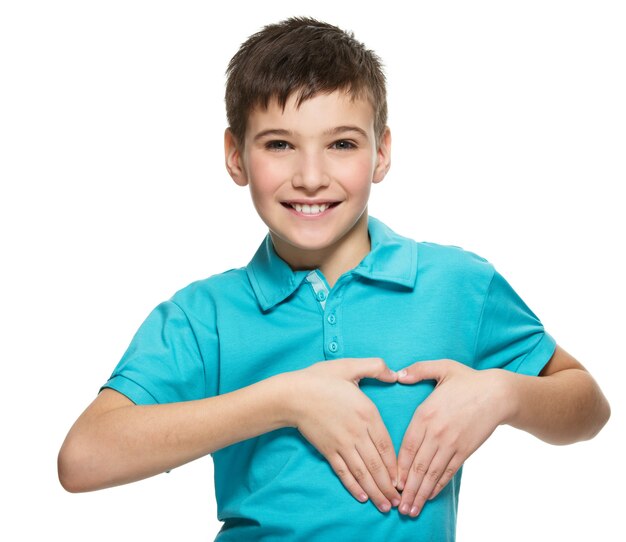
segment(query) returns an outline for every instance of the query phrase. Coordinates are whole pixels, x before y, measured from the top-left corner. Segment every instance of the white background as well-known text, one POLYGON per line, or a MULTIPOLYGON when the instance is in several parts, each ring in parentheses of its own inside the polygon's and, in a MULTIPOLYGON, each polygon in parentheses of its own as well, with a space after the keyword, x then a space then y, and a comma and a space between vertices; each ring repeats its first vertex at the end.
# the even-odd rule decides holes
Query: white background
POLYGON ((433 2, 307 2, 301 6, 277 2, 228 2, 218 9, 210 2, 122 2, 2 2, 0 9, 0 198, 1 272, 2 449, 3 540, 32 540, 44 537, 63 540, 212 540, 220 527, 216 517, 211 459, 206 458, 137 484, 86 494, 66 494, 56 479, 56 454, 70 426, 106 380, 142 321, 154 306, 191 281, 246 264, 267 232, 251 203, 247 189, 235 186, 223 166, 224 70, 241 42, 264 25, 295 15, 310 15, 347 29, 382 57, 388 77, 393 166, 384 182, 373 187, 369 212, 399 233, 418 240, 458 245, 489 259, 541 319, 548 331, 595 376, 614 408, 610 422, 596 439, 564 447, 550 446, 525 433, 503 427, 465 463, 457 532, 460 541, 613 540, 621 531, 624 446, 624 347, 624 201, 626 133, 626 16, 619 1, 433 2))

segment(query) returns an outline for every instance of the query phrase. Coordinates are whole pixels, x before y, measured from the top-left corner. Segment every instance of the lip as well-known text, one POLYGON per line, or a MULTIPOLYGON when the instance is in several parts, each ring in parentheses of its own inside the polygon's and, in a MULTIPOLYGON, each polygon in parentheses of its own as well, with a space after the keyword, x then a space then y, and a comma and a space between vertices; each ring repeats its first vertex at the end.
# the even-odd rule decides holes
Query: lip
MULTIPOLYGON (((323 201, 319 200, 320 203, 336 203, 321 213, 312 215, 299 212, 295 209, 287 202, 282 202, 283 207, 297 217, 309 220, 315 220, 324 217, 333 211, 337 207, 342 203, 340 202, 333 202, 323 201)), ((301 203, 298 201, 294 201, 291 203, 301 203)))
POLYGON ((315 200, 287 200, 280 203, 287 204, 294 204, 309 205, 313 205, 318 204, 316 205, 327 204, 340 203, 340 201, 332 200, 326 200, 319 199, 315 200))

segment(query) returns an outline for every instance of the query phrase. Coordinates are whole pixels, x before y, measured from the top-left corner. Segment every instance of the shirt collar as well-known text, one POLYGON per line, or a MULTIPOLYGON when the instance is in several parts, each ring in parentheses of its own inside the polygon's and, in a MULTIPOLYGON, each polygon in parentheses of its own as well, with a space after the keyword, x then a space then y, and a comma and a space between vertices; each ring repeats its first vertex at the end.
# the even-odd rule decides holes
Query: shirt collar
MULTIPOLYGON (((375 281, 395 283, 409 290, 414 289, 417 273, 417 243, 413 240, 397 234, 382 222, 372 216, 368 216, 368 230, 372 249, 351 272, 375 281)), ((298 288, 311 270, 294 270, 276 253, 269 232, 246 268, 246 271, 255 294, 262 309, 266 311, 284 300, 298 288)))

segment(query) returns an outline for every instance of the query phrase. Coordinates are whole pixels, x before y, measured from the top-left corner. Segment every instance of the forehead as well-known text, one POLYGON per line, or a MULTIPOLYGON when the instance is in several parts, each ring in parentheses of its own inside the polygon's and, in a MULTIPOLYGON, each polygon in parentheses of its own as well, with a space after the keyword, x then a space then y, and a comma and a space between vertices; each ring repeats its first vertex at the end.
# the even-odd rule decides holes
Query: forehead
POLYGON ((370 101, 365 98, 355 98, 344 91, 337 90, 330 93, 318 94, 296 106, 298 96, 295 92, 289 96, 284 109, 280 106, 276 98, 271 99, 266 110, 260 107, 254 108, 248 118, 246 138, 252 140, 261 132, 274 129, 286 130, 298 135, 309 136, 316 136, 323 135, 340 126, 355 126, 372 136, 374 132, 374 112, 370 101))

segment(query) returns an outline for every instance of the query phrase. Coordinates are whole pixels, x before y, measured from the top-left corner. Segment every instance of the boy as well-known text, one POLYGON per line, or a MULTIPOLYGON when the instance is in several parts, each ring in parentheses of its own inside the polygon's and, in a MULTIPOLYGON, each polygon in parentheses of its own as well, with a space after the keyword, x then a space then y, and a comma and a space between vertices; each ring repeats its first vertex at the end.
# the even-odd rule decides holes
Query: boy
POLYGON ((59 479, 68 491, 87 491, 127 483, 163 472, 210 453, 214 461, 218 518, 225 522, 216 540, 454 540, 462 464, 500 424, 508 423, 551 443, 569 443, 593 437, 609 418, 609 405, 590 374, 545 331, 540 321, 487 260, 457 247, 417 242, 397 234, 366 212, 371 184, 382 181, 390 166, 391 137, 387 119, 385 80, 378 57, 342 30, 310 18, 292 18, 266 27, 243 44, 229 64, 226 100, 229 127, 225 133, 226 168, 237 185, 249 186, 255 208, 270 231, 249 264, 191 284, 151 311, 100 394, 73 425, 59 453, 59 479))

